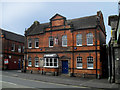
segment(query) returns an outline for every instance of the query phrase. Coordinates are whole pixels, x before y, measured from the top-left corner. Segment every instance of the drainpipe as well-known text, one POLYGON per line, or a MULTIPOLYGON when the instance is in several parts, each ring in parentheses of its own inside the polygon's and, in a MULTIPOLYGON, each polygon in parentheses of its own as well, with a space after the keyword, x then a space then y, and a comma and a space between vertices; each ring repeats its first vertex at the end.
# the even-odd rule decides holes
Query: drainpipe
POLYGON ((26 66, 27 62, 27 59, 26 61, 27 57, 27 40, 26 29, 25 30, 25 40, 24 44, 25 48, 24 57, 25 61, 23 62, 25 62, 24 73, 26 73, 26 68, 27 64, 26 66))
POLYGON ((73 56, 73 72, 72 76, 74 76, 74 35, 72 31, 73 41, 73 54, 72 52, 73 56))
POLYGON ((95 47, 96 59, 96 80, 98 78, 97 73, 97 34, 96 30, 98 29, 95 29, 95 47))
POLYGON ((72 53, 73 65, 72 63, 73 67, 72 70, 71 68, 72 72, 70 76, 74 76, 74 38, 73 29, 73 24, 71 22, 70 26, 72 27, 71 29, 73 40, 72 38, 73 42, 72 40, 73 44, 72 49, 72 53))

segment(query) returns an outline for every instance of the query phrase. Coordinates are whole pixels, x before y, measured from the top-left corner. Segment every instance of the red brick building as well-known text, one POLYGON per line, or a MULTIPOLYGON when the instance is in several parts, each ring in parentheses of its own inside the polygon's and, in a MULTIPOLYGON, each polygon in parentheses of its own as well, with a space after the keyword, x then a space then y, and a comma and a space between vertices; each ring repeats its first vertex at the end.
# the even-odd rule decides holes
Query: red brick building
POLYGON ((24 51, 23 53, 24 45, 24 36, 16 34, 16 33, 11 32, 1 29, 0 30, 0 47, 1 45, 0 53, 1 63, 2 69, 20 69, 22 68, 22 64, 24 57, 24 51))
POLYGON ((104 45, 106 42, 106 33, 103 18, 101 11, 99 11, 96 15, 80 18, 69 20, 65 19, 67 18, 58 14, 57 14, 51 18, 49 23, 44 23, 42 24, 37 21, 34 22, 32 26, 25 31, 26 41, 26 49, 25 54, 27 67, 27 71, 29 71, 29 70, 33 72, 39 71, 43 73, 44 74, 51 73, 54 75, 59 75, 64 74, 72 76, 81 76, 85 77, 90 76, 96 77, 105 76, 107 66, 106 65, 106 50, 104 45))

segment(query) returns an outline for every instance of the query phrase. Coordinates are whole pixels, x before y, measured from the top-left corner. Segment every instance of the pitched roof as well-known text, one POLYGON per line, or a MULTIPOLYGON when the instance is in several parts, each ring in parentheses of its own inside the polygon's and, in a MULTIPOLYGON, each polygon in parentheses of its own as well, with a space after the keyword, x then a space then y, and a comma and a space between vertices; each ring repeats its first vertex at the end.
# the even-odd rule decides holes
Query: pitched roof
MULTIPOLYGON (((92 28, 96 27, 97 23, 97 15, 93 15, 93 16, 84 17, 75 19, 67 20, 66 19, 67 24, 72 24, 75 31, 76 30, 81 29, 92 28)), ((26 30, 26 35, 33 35, 37 34, 44 33, 45 28, 48 27, 49 27, 50 24, 48 23, 39 24, 39 22, 36 26, 35 24, 36 23, 32 24, 30 28, 28 28, 27 32, 26 30)))
POLYGON ((96 27, 97 23, 97 15, 93 15, 95 16, 84 17, 82 18, 72 19, 67 21, 68 24, 71 23, 73 24, 74 29, 83 29, 96 27))
POLYGON ((40 23, 37 24, 33 23, 35 24, 31 24, 33 25, 29 28, 28 29, 26 32, 26 35, 34 35, 42 33, 44 33, 44 28, 48 27, 49 25, 49 23, 38 24, 40 23))
POLYGON ((19 42, 24 43, 24 36, 18 34, 8 31, 1 29, 0 30, 0 31, 5 37, 7 39, 19 42))

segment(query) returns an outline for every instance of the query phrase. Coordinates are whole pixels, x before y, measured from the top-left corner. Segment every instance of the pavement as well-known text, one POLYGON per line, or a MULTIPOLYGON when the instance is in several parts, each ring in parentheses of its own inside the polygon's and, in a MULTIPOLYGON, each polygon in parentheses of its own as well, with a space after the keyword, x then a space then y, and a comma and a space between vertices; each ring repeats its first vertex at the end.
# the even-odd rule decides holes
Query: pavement
POLYGON ((79 86, 88 87, 100 89, 109 89, 120 90, 120 84, 110 83, 109 83, 107 79, 99 79, 83 78, 77 77, 61 76, 57 76, 43 75, 39 74, 23 73, 19 71, 21 70, 8 70, 10 71, 6 70, 8 71, 2 71, 3 76, 4 75, 7 75, 15 77, 27 79, 40 81, 47 82, 62 84, 66 85, 70 85, 79 86))

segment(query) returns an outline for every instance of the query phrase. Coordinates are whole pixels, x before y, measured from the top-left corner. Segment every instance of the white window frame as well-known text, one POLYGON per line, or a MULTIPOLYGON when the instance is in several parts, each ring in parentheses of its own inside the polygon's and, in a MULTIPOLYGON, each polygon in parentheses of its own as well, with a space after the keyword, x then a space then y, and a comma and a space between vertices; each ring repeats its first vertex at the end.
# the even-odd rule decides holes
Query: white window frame
POLYGON ((19 44, 18 48, 18 52, 21 53, 21 46, 19 44))
POLYGON ((32 48, 32 42, 30 38, 28 41, 28 48, 32 48), (31 42, 31 47, 29 47, 29 45, 31 42))
POLYGON ((93 44, 93 34, 92 33, 88 33, 87 36, 87 44, 88 46, 92 46, 93 44), (92 43, 89 44, 89 40, 92 40, 92 43))
POLYGON ((49 47, 53 47, 54 45, 54 40, 52 36, 50 36, 49 39, 49 47), (50 46, 50 42, 52 39, 53 43, 53 46, 50 46))
POLYGON ((35 67, 39 67, 39 58, 38 57, 35 57, 35 67), (36 61, 38 61, 38 65, 36 65, 36 61), (38 60, 36 60, 36 58, 38 59, 38 60))
POLYGON ((65 43, 64 42, 66 42, 67 45, 67 39, 67 35, 63 35, 62 38, 62 47, 66 47, 68 46, 63 44, 65 43))
POLYGON ((58 58, 45 58, 44 61, 44 67, 51 68, 58 68, 58 58), (54 60, 55 59, 57 59, 57 66, 53 66, 56 64, 53 63, 55 63, 54 60), (46 66, 46 59, 48 59, 48 66, 46 66), (50 59, 52 59, 52 66, 50 66, 50 59))
POLYGON ((39 39, 37 37, 35 40, 35 48, 39 48, 39 39), (36 42, 38 42, 38 47, 36 47, 36 42))
POLYGON ((32 61, 30 56, 28 59, 28 66, 31 67, 32 65, 32 61), (31 61, 31 64, 29 64, 29 61, 31 61))
POLYGON ((82 40, 82 34, 77 34, 76 36, 76 46, 77 46, 82 46, 82 40), (78 45, 77 41, 78 43, 78 41, 81 41, 81 42, 79 42, 79 45, 78 45))
POLYGON ((76 68, 81 69, 83 68, 83 63, 81 61, 82 67, 79 67, 77 66, 78 62, 78 58, 82 58, 81 59, 83 58, 79 56, 76 58, 76 68))
POLYGON ((14 43, 12 44, 13 50, 11 48, 11 51, 15 51, 15 44, 14 43))
POLYGON ((90 56, 88 57, 87 58, 87 69, 94 69, 94 65, 93 60, 94 62, 93 57, 90 56), (92 60, 93 67, 88 67, 88 64, 91 62, 88 62, 89 60, 88 59, 92 60))

